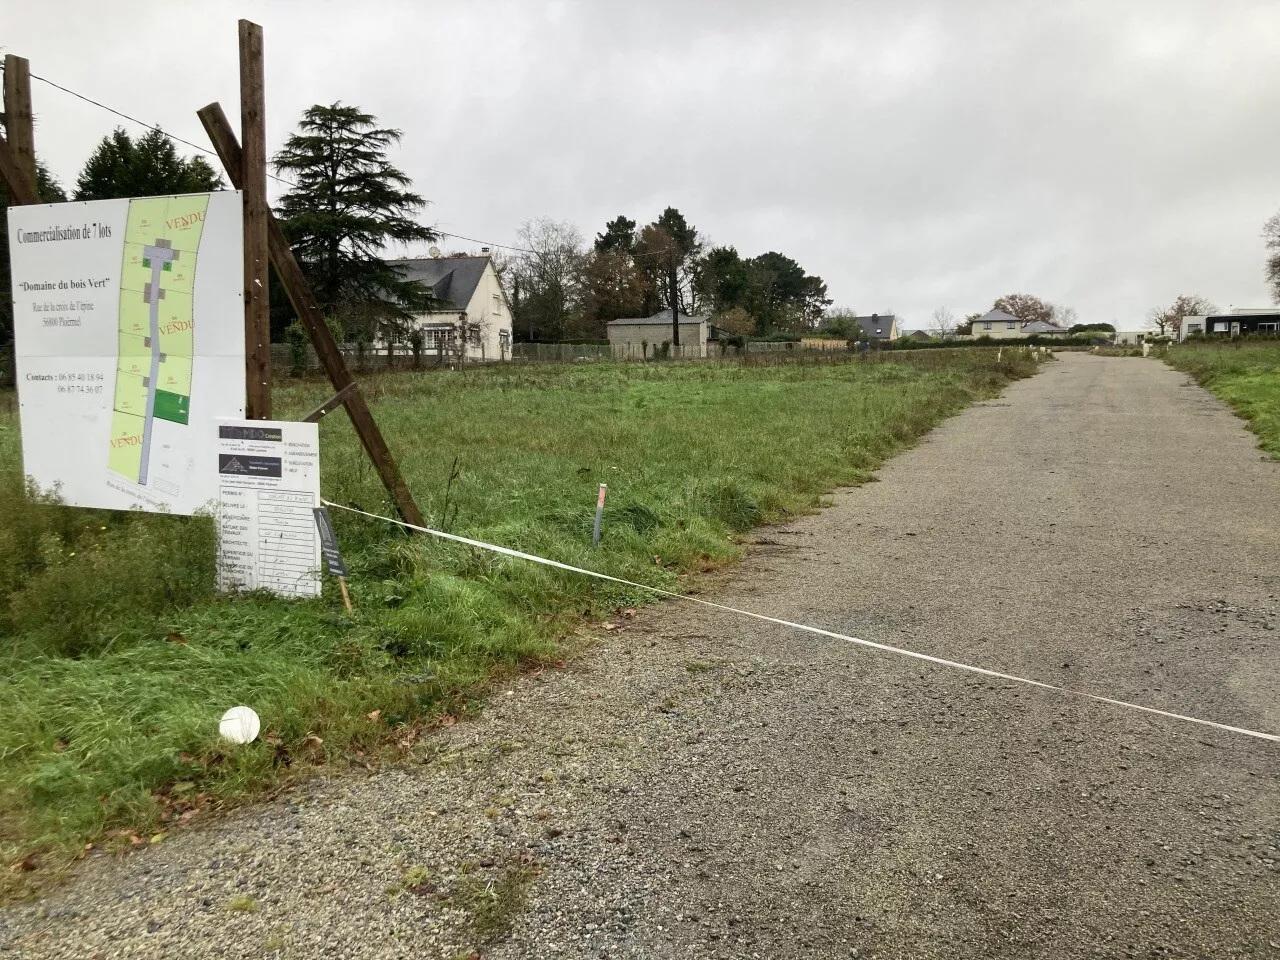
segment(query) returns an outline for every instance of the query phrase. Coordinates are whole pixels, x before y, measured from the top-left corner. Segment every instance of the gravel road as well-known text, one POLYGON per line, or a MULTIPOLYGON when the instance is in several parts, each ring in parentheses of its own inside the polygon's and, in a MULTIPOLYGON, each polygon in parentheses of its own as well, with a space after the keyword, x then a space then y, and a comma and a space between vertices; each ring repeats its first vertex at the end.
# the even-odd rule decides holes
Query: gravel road
MULTIPOLYGON (((0 914, 0 948, 21 957, 668 958, 1280 957, 1280 748, 1276 744, 951 670, 672 602, 620 620, 571 668, 523 678, 498 694, 482 718, 430 737, 416 763, 376 775, 313 781, 289 796, 121 860, 91 862, 76 881, 44 902, 0 914)), ((760 533, 750 559, 715 589, 722 602, 967 662, 1255 729, 1279 732, 1280 464, 1266 460, 1236 418, 1188 379, 1154 361, 1067 355, 996 400, 972 407, 881 470, 880 482, 837 493, 830 510, 760 533)))

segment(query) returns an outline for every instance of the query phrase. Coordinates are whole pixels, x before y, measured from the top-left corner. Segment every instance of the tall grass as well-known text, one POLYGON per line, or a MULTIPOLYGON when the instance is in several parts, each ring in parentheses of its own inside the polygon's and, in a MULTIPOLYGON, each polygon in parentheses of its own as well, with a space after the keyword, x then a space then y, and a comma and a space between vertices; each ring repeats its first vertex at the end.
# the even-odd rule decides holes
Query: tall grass
POLYGON ((1280 460, 1280 341, 1273 339, 1254 340, 1244 338, 1218 341, 1208 340, 1177 345, 1168 350, 1164 358, 1167 363, 1190 374, 1199 382, 1231 405, 1260 439, 1260 446, 1275 458, 1280 460))
MULTIPOLYGON (((15 416, 0 410, 0 715, 0 852, 5 862, 54 865, 85 842, 116 831, 142 839, 176 821, 272 788, 300 764, 338 761, 398 739, 432 713, 463 710, 494 673, 560 656, 559 642, 580 619, 646 600, 641 593, 425 537, 409 538, 390 525, 338 511, 334 519, 350 568, 355 614, 345 614, 329 583, 320 600, 284 602, 266 596, 218 597, 214 588, 214 533, 209 519, 67 509, 23 485, 15 416), (215 736, 220 712, 244 702, 263 716, 265 736, 248 747, 231 748, 215 736)), ((1023 351, 955 350, 895 356, 884 362, 825 358, 801 363, 514 366, 372 376, 364 389, 425 515, 433 525, 637 581, 671 587, 680 576, 732 561, 740 554, 736 533, 811 507, 833 486, 863 482, 881 462, 949 415, 1035 369, 1023 351), (596 487, 610 484, 601 549, 589 547, 596 487)), ((321 425, 323 490, 334 501, 389 515, 392 507, 341 412, 321 425)), ((298 416, 329 392, 319 381, 290 381, 275 392, 280 417, 298 416)), ((2 873, 10 886, 44 874, 2 873)))

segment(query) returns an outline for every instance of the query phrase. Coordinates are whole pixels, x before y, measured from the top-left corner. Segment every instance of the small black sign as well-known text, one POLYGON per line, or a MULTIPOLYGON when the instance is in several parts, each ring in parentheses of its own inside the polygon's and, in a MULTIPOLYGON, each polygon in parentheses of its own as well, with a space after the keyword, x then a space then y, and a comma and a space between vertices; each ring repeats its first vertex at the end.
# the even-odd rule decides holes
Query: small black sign
POLYGON ((348 573, 341 555, 331 520, 326 508, 322 507, 312 508, 321 540, 321 549, 323 557, 331 575, 339 577, 347 577, 348 573))
POLYGON ((282 459, 277 457, 266 457, 241 454, 219 454, 219 473, 225 475, 237 475, 276 478, 282 478, 282 459))
POLYGON ((265 427, 230 425, 219 425, 219 438, 224 439, 269 442, 283 442, 282 429, 277 427, 265 427))

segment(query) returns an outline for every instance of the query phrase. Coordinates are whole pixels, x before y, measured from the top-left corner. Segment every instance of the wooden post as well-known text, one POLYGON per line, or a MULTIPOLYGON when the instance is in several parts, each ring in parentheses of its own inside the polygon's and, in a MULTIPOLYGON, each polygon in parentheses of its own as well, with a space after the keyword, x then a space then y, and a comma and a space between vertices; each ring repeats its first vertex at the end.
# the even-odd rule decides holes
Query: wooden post
POLYGON ((246 416, 250 419, 269 419, 271 415, 270 342, 268 303, 268 210, 266 198, 266 148, 263 37, 260 25, 241 19, 239 23, 239 53, 242 147, 241 176, 244 210, 244 297, 246 352, 246 416))
POLYGON ((668 268, 668 289, 671 302, 672 322, 672 345, 677 348, 681 346, 679 326, 679 303, 677 267, 674 261, 675 253, 673 249, 672 254, 673 259, 668 268))
POLYGON ((8 140, 0 136, 0 174, 9 190, 11 205, 21 205, 38 203, 39 199, 34 183, 30 182, 20 169, 14 156, 8 140))
MULTIPOLYGON (((267 214, 269 256, 281 285, 287 294, 295 312, 309 335, 318 357, 335 390, 342 393, 355 382, 315 300, 279 224, 268 209, 267 214)), ((418 526, 425 526, 425 522, 387 446, 362 394, 355 388, 344 395, 343 402, 358 436, 404 520, 418 526)), ((219 103, 213 103, 197 112, 234 187, 240 188, 243 169, 241 147, 219 103)))
POLYGON ((318 422, 326 415, 345 403, 347 397, 358 389, 358 384, 354 381, 316 407, 302 418, 302 422, 318 422))
POLYGON ((33 192, 39 193, 34 146, 33 115, 31 98, 29 60, 11 54, 5 56, 4 71, 4 100, 6 131, 12 158, 17 169, 30 185, 33 192))

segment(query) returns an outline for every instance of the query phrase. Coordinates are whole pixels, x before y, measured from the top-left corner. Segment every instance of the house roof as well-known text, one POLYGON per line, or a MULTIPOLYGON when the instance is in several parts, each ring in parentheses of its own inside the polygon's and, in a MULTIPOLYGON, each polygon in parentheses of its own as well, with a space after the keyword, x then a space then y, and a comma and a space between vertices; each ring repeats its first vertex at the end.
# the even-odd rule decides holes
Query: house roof
MULTIPOLYGON (((664 310, 646 318, 622 318, 607 322, 606 326, 645 325, 668 324, 672 322, 670 310, 664 310)), ((698 324, 709 319, 705 316, 691 316, 680 313, 679 320, 680 326, 698 324)))
POLYGON ((1016 322, 1021 328, 1023 321, 1019 318, 999 309, 992 309, 980 317, 974 322, 1016 322))
POLYGON ((490 260, 489 256, 462 256, 393 260, 389 262, 408 280, 420 283, 430 288, 437 299, 446 302, 436 312, 445 312, 451 309, 466 310, 490 260))
POLYGON ((1068 328, 1050 322, 1037 320, 1039 321, 1031 321, 1023 324, 1022 330, 1029 333, 1064 333, 1068 332, 1068 328))
POLYGON ((889 340, 897 318, 893 315, 872 315, 870 316, 857 316, 857 322, 870 339, 889 340))
POLYGON ((1255 310, 1248 313, 1236 312, 1204 315, 1203 317, 1185 317, 1182 319, 1197 319, 1239 322, 1269 322, 1280 318, 1280 311, 1267 311, 1255 310))

